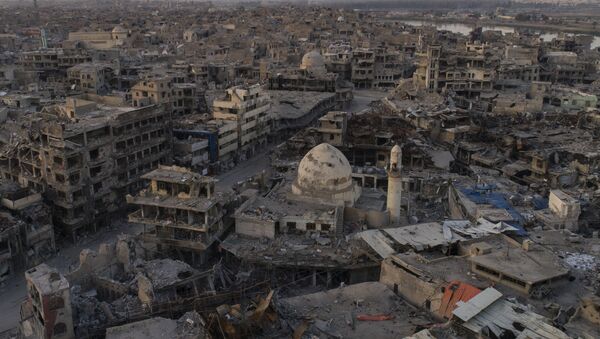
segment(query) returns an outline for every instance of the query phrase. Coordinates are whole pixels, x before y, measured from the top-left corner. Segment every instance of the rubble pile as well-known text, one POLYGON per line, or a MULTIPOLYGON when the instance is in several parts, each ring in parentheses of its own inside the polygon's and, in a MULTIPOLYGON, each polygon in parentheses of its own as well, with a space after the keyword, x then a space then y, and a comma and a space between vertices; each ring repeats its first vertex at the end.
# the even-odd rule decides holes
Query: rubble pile
POLYGON ((151 281, 153 288, 157 289, 161 289, 167 286, 173 285, 184 280, 192 276, 198 272, 187 264, 179 260, 163 259, 154 259, 156 260, 144 261, 141 260, 134 263, 134 273, 143 275, 151 281))
POLYGON ((578 1, 568 6, 517 1, 507 5, 473 0, 370 1, 368 6, 356 0, 323 5, 316 1, 232 4, 228 1, 108 1, 0 2, 0 281, 11 298, 2 298, 7 327, 18 327, 22 338, 243 338, 247 337, 338 338, 600 338, 600 41, 595 14, 600 8, 596 1, 578 1), (60 254, 51 265, 43 263, 59 249, 60 254))

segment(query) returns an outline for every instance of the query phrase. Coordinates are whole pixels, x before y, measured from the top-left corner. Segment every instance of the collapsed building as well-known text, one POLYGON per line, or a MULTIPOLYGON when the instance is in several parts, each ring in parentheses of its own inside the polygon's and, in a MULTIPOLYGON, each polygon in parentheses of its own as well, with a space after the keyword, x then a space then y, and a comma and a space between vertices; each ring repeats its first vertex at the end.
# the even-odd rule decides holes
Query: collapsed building
POLYGON ((3 181, 0 186, 0 216, 2 228, 0 235, 0 281, 4 281, 20 270, 40 264, 54 254, 56 249, 54 231, 48 206, 43 203, 41 195, 26 188, 22 188, 11 182, 3 181))
MULTIPOLYGON (((568 29, 592 27, 588 17, 518 13, 526 4, 485 13, 454 11, 436 16, 436 20, 464 20, 479 26, 467 35, 430 26, 417 27, 398 19, 402 13, 299 6, 230 6, 149 2, 132 6, 117 3, 85 16, 79 3, 56 10, 51 6, 5 12, 0 49, 0 122, 0 174, 16 184, 0 189, 0 280, 44 261, 54 250, 53 219, 57 234, 79 239, 87 231, 141 225, 142 233, 80 253, 80 266, 68 273, 42 265, 26 271, 27 297, 21 309, 21 333, 26 337, 250 337, 388 337, 409 338, 598 337, 600 195, 598 150, 599 49, 591 49, 591 37, 561 34, 553 39, 521 28, 489 30, 490 23, 537 20, 535 26, 563 25, 568 29), (43 210, 42 198, 51 206, 51 219, 43 210), (128 221, 113 221, 128 209, 128 221), (246 166, 246 161, 263 151, 260 158, 246 166), (208 175, 223 174, 222 181, 208 175)), ((411 12, 408 20, 432 18, 430 14, 411 12)))
MULTIPOLYGON (((22 321, 21 332, 28 338, 73 338, 107 336, 117 336, 126 328, 132 330, 136 328, 135 322, 151 318, 177 314, 185 315, 199 323, 185 330, 204 333, 203 319, 185 312, 194 307, 215 307, 252 290, 238 284, 234 277, 228 276, 227 280, 216 279, 224 274, 218 265, 206 271, 200 271, 181 261, 169 259, 157 259, 153 250, 134 238, 122 236, 115 242, 101 244, 97 252, 88 249, 81 251, 79 267, 65 275, 44 264, 27 271, 28 296, 21 306, 22 321)), ((162 331, 175 331, 169 322, 162 331)))
POLYGON ((110 213, 117 211, 127 192, 134 192, 141 187, 140 176, 161 164, 171 162, 171 115, 158 104, 140 108, 129 107, 121 98, 87 94, 76 97, 69 98, 65 104, 47 107, 31 123, 32 130, 25 132, 22 143, 10 145, 11 149, 5 151, 2 164, 3 177, 43 191, 52 203, 52 214, 55 224, 62 234, 76 238, 84 228, 95 229, 109 223, 110 213))
POLYGON ((324 92, 334 92, 336 100, 336 109, 342 109, 353 100, 352 90, 352 86, 348 84, 336 73, 327 73, 326 64, 322 55, 316 51, 311 51, 303 56, 299 69, 295 70, 285 70, 269 77, 269 90, 276 90, 301 91, 324 92))

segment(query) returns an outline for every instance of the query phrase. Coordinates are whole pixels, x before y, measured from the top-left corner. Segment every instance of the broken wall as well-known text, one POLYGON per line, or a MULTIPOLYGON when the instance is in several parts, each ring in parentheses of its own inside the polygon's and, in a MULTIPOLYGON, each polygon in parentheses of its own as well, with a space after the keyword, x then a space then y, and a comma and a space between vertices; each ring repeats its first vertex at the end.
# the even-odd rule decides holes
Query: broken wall
POLYGON ((367 226, 371 228, 379 228, 388 227, 390 224, 390 219, 389 210, 382 211, 372 210, 367 210, 351 207, 344 207, 344 222, 349 223, 366 223, 367 226))
POLYGON ((67 275, 67 278, 71 284, 87 285, 92 284, 91 277, 95 274, 108 269, 116 270, 119 265, 126 273, 132 270, 134 261, 139 258, 146 258, 145 250, 133 239, 127 236, 120 236, 116 243, 104 243, 99 246, 98 252, 88 249, 81 250, 79 267, 67 275))
POLYGON ((433 313, 438 312, 443 298, 442 283, 429 278, 420 274, 401 264, 396 262, 393 258, 388 258, 381 263, 380 282, 384 284, 415 306, 424 308, 433 313))

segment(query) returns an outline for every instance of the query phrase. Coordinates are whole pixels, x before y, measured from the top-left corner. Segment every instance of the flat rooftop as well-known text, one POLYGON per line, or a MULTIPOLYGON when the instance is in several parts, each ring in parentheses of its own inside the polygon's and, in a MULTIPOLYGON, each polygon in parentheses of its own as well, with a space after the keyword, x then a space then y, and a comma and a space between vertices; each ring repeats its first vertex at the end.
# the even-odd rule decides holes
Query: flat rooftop
POLYGON ((469 260, 474 263, 494 270, 500 272, 504 275, 532 284, 558 278, 566 275, 570 272, 566 267, 560 264, 560 260, 558 256, 540 246, 535 246, 527 251, 505 241, 500 245, 496 242, 485 241, 481 242, 492 246, 492 251, 489 253, 470 257, 469 260))
POLYGON ((194 183, 214 183, 219 180, 209 176, 204 176, 197 173, 191 171, 185 168, 176 166, 158 166, 160 167, 140 177, 143 179, 150 180, 157 180, 157 181, 188 185, 194 183))
POLYGON ((299 91, 272 90, 268 92, 272 102, 270 112, 274 112, 274 118, 279 119, 296 119, 305 115, 322 101, 329 98, 335 97, 335 93, 325 92, 299 91))
POLYGON ((427 316, 424 311, 417 310, 391 291, 387 286, 378 282, 366 282, 317 293, 305 295, 284 299, 279 302, 277 307, 280 312, 295 328, 301 324, 303 320, 311 318, 313 321, 309 326, 306 333, 311 333, 321 337, 323 333, 327 333, 326 337, 349 338, 401 338, 415 334, 421 327, 433 323, 432 319, 427 316), (393 319, 381 321, 360 321, 355 318, 360 315, 375 315, 382 314, 390 315, 393 319))
POLYGON ((399 260, 409 265, 418 272, 421 276, 435 279, 442 282, 461 281, 466 282, 478 288, 483 289, 488 287, 492 284, 487 280, 478 278, 474 274, 470 273, 470 266, 468 261, 465 257, 453 256, 442 257, 429 260, 423 255, 412 252, 406 252, 397 254, 391 256, 391 260, 399 260))
POLYGON ((330 238, 320 237, 315 239, 308 238, 304 235, 279 235, 274 239, 259 239, 234 233, 228 236, 220 245, 223 249, 240 258, 246 262, 283 267, 339 268, 343 269, 367 267, 378 267, 380 264, 352 252, 357 244, 344 238, 330 238))

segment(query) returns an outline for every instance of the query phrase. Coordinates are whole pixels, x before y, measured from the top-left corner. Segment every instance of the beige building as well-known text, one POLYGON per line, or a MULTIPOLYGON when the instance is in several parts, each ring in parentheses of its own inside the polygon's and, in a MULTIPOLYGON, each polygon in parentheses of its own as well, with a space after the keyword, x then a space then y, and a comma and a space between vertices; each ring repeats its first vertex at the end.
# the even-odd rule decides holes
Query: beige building
POLYGON ((351 78, 352 82, 356 88, 384 88, 395 87, 400 79, 403 77, 404 69, 404 63, 403 56, 398 52, 382 47, 377 48, 360 48, 352 50, 352 65, 351 78))
POLYGON ((430 45, 427 49, 426 54, 421 56, 417 69, 413 75, 413 80, 419 89, 424 89, 431 92, 435 91, 440 92, 444 90, 452 90, 459 94, 469 97, 474 96, 486 91, 491 91, 495 75, 493 69, 488 66, 484 48, 475 48, 471 45, 467 45, 465 50, 454 50, 445 48, 440 45, 430 45))
POLYGON ((142 107, 157 104, 166 104, 170 105, 172 101, 171 95, 172 95, 170 86, 172 81, 169 78, 166 77, 162 78, 158 78, 149 80, 145 80, 138 83, 131 88, 132 104, 135 107, 142 107))
POLYGON ((173 115, 182 115, 196 113, 199 106, 199 95, 195 84, 189 83, 177 83, 173 77, 164 76, 140 81, 131 88, 132 103, 134 107, 142 107, 154 104, 164 104, 171 107, 173 115))
POLYGON ((229 143, 231 140, 221 142, 221 136, 226 134, 230 136, 237 133, 237 141, 238 151, 242 157, 249 157, 257 151, 259 146, 266 144, 268 135, 271 130, 272 118, 269 112, 270 105, 270 97, 263 91, 259 85, 253 85, 251 86, 239 86, 228 89, 224 97, 213 102, 213 117, 215 120, 235 122, 237 129, 235 132, 229 127, 221 133, 221 129, 219 129, 219 148, 224 147, 228 147, 227 152, 222 153, 229 153, 233 147, 229 143))
POLYGON ((579 200, 573 197, 567 193, 561 190, 556 189, 550 191, 549 198, 548 209, 539 210, 534 212, 537 219, 545 225, 554 229, 567 229, 573 232, 579 232, 579 217, 581 213, 581 208, 579 200))
POLYGON ((348 116, 347 112, 335 111, 330 111, 324 116, 318 119, 318 126, 317 130, 322 136, 322 140, 334 146, 344 146, 346 142, 346 136, 348 120, 348 116))
POLYGON ((228 201, 227 195, 215 190, 215 179, 197 174, 185 168, 174 166, 160 166, 159 168, 141 177, 150 182, 149 188, 142 191, 136 196, 127 195, 127 202, 141 208, 129 215, 129 221, 144 224, 144 239, 154 243, 165 249, 171 248, 202 253, 214 243, 215 239, 220 238, 225 230, 224 220, 224 206, 228 201))
POLYGON ((129 31, 121 26, 117 25, 109 32, 98 31, 94 32, 93 31, 87 32, 83 31, 79 32, 70 32, 68 36, 68 41, 76 41, 84 43, 88 47, 94 49, 108 49, 123 46, 131 36, 129 31))
POLYGON ((67 70, 67 77, 70 84, 75 86, 74 89, 80 89, 83 93, 102 94, 107 94, 110 89, 110 82, 114 75, 112 68, 108 64, 84 63, 72 67, 67 70))

